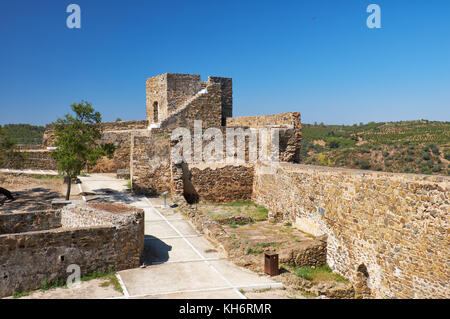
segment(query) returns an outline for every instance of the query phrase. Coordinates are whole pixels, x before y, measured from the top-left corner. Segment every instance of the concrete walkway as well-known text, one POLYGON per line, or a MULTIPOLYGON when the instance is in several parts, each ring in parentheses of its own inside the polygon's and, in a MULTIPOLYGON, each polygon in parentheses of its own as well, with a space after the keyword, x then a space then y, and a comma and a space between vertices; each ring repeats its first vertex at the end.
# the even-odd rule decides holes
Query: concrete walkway
POLYGON ((124 298, 181 298, 185 299, 206 298, 246 298, 239 290, 250 290, 283 287, 280 283, 272 281, 268 276, 260 276, 244 268, 237 266, 219 254, 214 248, 212 244, 196 231, 184 216, 170 208, 162 208, 162 198, 148 198, 144 196, 134 196, 127 191, 126 181, 116 179, 112 174, 93 174, 88 177, 81 177, 83 191, 99 194, 97 200, 109 202, 121 202, 141 208, 145 210, 145 237, 144 260, 145 268, 130 269, 118 272, 118 277, 124 291, 124 298))

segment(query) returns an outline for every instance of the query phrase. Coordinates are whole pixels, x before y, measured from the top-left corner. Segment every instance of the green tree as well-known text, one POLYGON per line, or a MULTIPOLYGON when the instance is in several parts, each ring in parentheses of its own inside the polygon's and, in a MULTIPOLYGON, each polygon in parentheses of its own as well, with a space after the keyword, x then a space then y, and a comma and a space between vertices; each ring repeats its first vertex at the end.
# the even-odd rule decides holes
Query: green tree
POLYGON ((55 144, 57 148, 52 154, 53 158, 58 162, 58 170, 65 176, 67 184, 66 200, 70 199, 71 184, 72 180, 76 178, 87 164, 91 165, 95 165, 99 158, 103 156, 112 156, 115 149, 111 143, 101 144, 99 142, 102 136, 101 119, 101 114, 93 108, 90 103, 83 101, 80 103, 75 103, 70 106, 75 115, 66 114, 64 118, 59 118, 54 124, 55 135, 56 139, 55 144))
POLYGON ((340 144, 340 142, 336 140, 331 140, 327 142, 326 145, 330 148, 339 148, 340 144))

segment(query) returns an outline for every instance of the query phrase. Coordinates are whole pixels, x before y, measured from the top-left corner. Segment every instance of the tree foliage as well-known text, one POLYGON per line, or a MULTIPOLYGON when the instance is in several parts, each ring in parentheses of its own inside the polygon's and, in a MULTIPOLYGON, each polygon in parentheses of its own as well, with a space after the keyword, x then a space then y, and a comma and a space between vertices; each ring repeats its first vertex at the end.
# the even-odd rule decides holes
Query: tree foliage
POLYGON ((445 122, 421 120, 419 121, 385 122, 376 123, 372 122, 364 124, 350 126, 342 125, 332 125, 302 124, 303 139, 301 151, 301 163, 310 164, 329 165, 328 160, 336 167, 344 167, 360 169, 368 169, 381 171, 449 175, 450 171, 450 164, 446 161, 450 161, 450 122, 445 122))
POLYGON ((13 168, 20 168, 22 163, 23 163, 24 157, 19 151, 17 151, 15 143, 11 139, 6 130, 0 126, 0 167, 13 168))
POLYGON ((3 126, 4 130, 8 135, 12 142, 18 144, 37 145, 42 143, 43 135, 46 128, 42 126, 38 126, 27 124, 7 124, 3 126))
POLYGON ((105 144, 99 144, 102 137, 101 118, 101 114, 93 108, 91 103, 83 101, 80 103, 75 103, 70 106, 74 114, 66 114, 64 118, 60 118, 54 123, 55 135, 55 145, 57 148, 52 154, 53 158, 58 162, 58 170, 65 176, 68 185, 67 189, 66 200, 68 200, 70 196, 71 181, 76 178, 87 165, 95 165, 99 158, 103 156, 112 156, 115 149, 114 145, 109 143, 105 144))

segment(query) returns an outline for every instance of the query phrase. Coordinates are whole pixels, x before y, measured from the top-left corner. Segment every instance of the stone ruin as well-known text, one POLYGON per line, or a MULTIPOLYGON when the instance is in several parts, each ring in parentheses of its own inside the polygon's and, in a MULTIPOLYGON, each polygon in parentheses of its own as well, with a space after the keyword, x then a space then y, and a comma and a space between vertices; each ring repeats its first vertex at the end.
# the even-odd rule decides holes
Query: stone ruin
MULTIPOLYGON (((222 202, 243 199, 250 199, 253 179, 253 164, 229 165, 211 163, 206 165, 192 161, 188 161, 182 165, 178 163, 173 163, 170 154, 175 144, 170 137, 173 130, 180 127, 184 127, 194 131, 196 121, 201 121, 202 125, 201 129, 203 133, 209 128, 217 128, 221 130, 225 142, 228 128, 256 129, 265 128, 278 131, 279 137, 279 156, 281 161, 298 163, 300 159, 301 137, 300 113, 295 112, 264 116, 232 117, 233 109, 233 91, 231 78, 215 77, 210 76, 207 81, 202 82, 199 75, 167 73, 146 79, 146 100, 147 120, 101 123, 104 132, 102 142, 113 143, 116 147, 114 158, 108 165, 101 161, 91 172, 117 173, 117 177, 130 178, 133 192, 143 194, 158 195, 165 191, 184 196, 187 200, 204 200, 222 202)), ((51 160, 49 148, 55 145, 52 126, 48 125, 44 134, 42 149, 34 151, 30 166, 37 168, 47 165, 47 169, 55 168, 56 164, 51 160)), ((245 152, 249 152, 247 142, 245 152)))
MULTIPOLYGON (((101 163, 92 171, 115 172, 131 179, 133 192, 156 196, 170 189, 174 199, 181 202, 222 202, 249 199, 268 208, 271 216, 290 222, 300 229, 316 236, 327 235, 326 260, 332 269, 351 280, 360 295, 370 294, 378 298, 450 298, 449 282, 450 278, 448 261, 450 257, 448 247, 450 177, 392 173, 302 165, 298 164, 302 137, 301 133, 300 114, 295 112, 264 116, 232 117, 232 79, 209 77, 207 82, 202 82, 199 75, 173 74, 168 73, 147 79, 147 120, 138 121, 103 123, 104 141, 114 143, 117 149, 112 165, 107 168, 101 163), (211 127, 220 128, 226 137, 226 129, 233 127, 278 129, 280 136, 279 154, 280 163, 205 164, 192 161, 172 162, 170 154, 177 141, 172 141, 170 134, 176 127, 186 127, 194 131, 196 119, 203 121, 202 132, 211 127)), ((34 150, 27 165, 31 168, 49 169, 55 167, 46 148, 53 145, 52 126, 47 126, 41 150, 34 150)), ((9 240, 5 239, 3 251, 9 251, 9 240)))
POLYGON ((75 264, 80 267, 81 275, 89 274, 95 271, 120 270, 139 267, 144 246, 144 210, 120 204, 95 203, 85 204, 71 204, 59 210, 26 212, 16 212, 8 214, 0 214, 0 298, 14 294, 12 293, 39 289, 44 281, 50 284, 58 280, 65 279, 68 275, 67 270, 69 265, 75 264))

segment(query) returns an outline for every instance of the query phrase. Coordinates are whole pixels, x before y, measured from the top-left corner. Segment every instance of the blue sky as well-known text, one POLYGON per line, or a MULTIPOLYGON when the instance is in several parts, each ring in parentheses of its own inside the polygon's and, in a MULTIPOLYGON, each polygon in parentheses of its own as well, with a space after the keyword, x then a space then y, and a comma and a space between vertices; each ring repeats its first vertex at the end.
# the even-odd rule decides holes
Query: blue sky
POLYGON ((72 102, 88 100, 102 113, 104 121, 145 119, 145 78, 166 72, 200 74, 205 81, 208 75, 232 77, 234 88, 234 116, 269 114, 299 110, 305 123, 350 124, 362 122, 424 119, 450 121, 450 0, 318 0, 272 1, 229 0, 225 1, 123 0, 49 0, 31 1, 2 1, 0 10, 0 124, 15 123, 46 124, 67 113, 72 102), (66 8, 71 2, 80 5, 82 24, 79 30, 66 28, 66 8), (371 2, 381 6, 382 29, 368 29, 366 8, 371 2))

